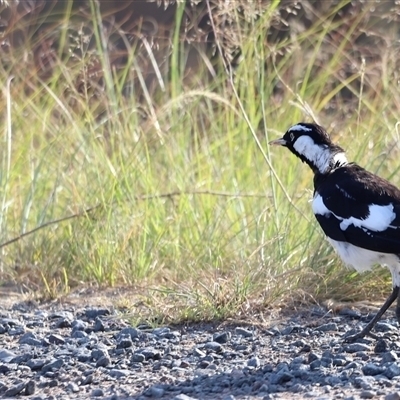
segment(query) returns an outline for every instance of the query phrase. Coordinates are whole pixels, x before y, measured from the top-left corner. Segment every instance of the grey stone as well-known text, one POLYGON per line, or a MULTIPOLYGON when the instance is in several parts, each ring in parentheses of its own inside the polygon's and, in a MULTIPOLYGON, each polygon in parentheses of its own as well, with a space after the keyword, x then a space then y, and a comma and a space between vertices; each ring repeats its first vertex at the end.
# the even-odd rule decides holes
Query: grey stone
POLYGON ((139 353, 134 353, 131 358, 131 361, 134 362, 143 363, 146 359, 146 358, 143 354, 139 353))
POLYGON ((387 340, 383 339, 378 339, 376 343, 374 349, 374 351, 376 354, 383 353, 387 352, 389 347, 388 344, 387 340))
POLYGON ((60 310, 62 311, 56 311, 52 313, 49 315, 49 319, 52 320, 62 318, 68 318, 73 321, 74 315, 72 312, 68 311, 64 311, 60 310))
POLYGON ((213 335, 213 341, 221 344, 225 344, 226 343, 230 340, 231 336, 230 332, 226 331, 219 333, 213 335))
POLYGON ((65 339, 60 335, 56 334, 50 334, 48 338, 49 343, 53 344, 60 345, 65 343, 65 339))
POLYGON ((34 394, 36 390, 36 385, 35 381, 31 380, 29 381, 28 381, 25 387, 24 395, 25 395, 29 396, 34 394))
POLYGON ((86 318, 95 320, 97 318, 101 316, 105 316, 110 315, 110 310, 107 308, 89 308, 85 310, 85 314, 86 318))
POLYGON ((138 329, 131 327, 128 327, 124 328, 119 332, 117 336, 117 341, 121 335, 130 335, 130 336, 132 340, 139 338, 142 334, 138 329))
POLYGON ((46 361, 47 360, 39 358, 35 359, 33 358, 28 361, 27 361, 26 365, 33 371, 40 370, 45 365, 46 361))
POLYGON ((147 360, 151 359, 153 360, 157 360, 161 359, 161 352, 158 350, 154 348, 150 347, 146 348, 143 348, 138 350, 137 353, 139 353, 146 357, 144 358, 147 360))
POLYGON ((344 347, 344 351, 348 353, 355 353, 361 351, 370 351, 370 346, 366 345, 368 344, 360 343, 353 343, 349 344, 344 347))
POLYGON ((400 400, 400 393, 398 392, 392 392, 394 393, 387 394, 384 398, 384 400, 400 400))
POLYGON ((363 371, 364 375, 371 376, 377 375, 383 373, 385 369, 381 366, 377 365, 373 363, 367 363, 366 365, 362 367, 362 373, 363 371))
POLYGON ((153 334, 157 336, 162 336, 170 332, 172 330, 168 327, 158 327, 153 330, 152 333, 153 334))
POLYGON ((281 384, 289 381, 293 379, 294 377, 291 373, 283 371, 284 372, 279 372, 271 375, 270 377, 270 381, 272 384, 276 384, 280 385, 281 384))
POLYGON ((81 362, 85 362, 89 361, 92 357, 92 352, 88 350, 85 348, 79 348, 75 351, 74 355, 77 359, 77 360, 81 362))
POLYGON ((42 344, 42 340, 38 338, 38 337, 35 333, 31 332, 28 332, 24 334, 19 338, 19 344, 26 344, 32 346, 41 346, 42 344))
POLYGON ((153 386, 151 387, 145 391, 144 395, 148 397, 159 398, 163 397, 165 391, 163 388, 155 386, 153 386))
POLYGON ((88 337, 87 333, 81 330, 72 330, 71 334, 71 338, 78 339, 84 339, 88 337))
POLYGON ((68 383, 66 390, 69 391, 73 393, 78 393, 80 390, 79 386, 75 383, 73 382, 69 382, 71 383, 68 383))
POLYGON ((206 343, 204 346, 204 348, 211 351, 215 353, 219 353, 222 352, 223 348, 223 346, 219 343, 213 341, 206 343))
POLYGON ((261 364, 260 359, 258 357, 254 357, 250 359, 247 362, 247 366, 251 367, 255 367, 256 368, 260 366, 261 364))
POLYGON ((121 334, 123 335, 119 335, 117 341, 117 347, 118 349, 122 348, 126 348, 134 346, 130 335, 128 334, 121 334))
POLYGON ((105 367, 111 364, 111 360, 108 356, 104 356, 99 359, 98 359, 96 363, 96 367, 105 367))
POLYGON ((312 352, 310 352, 308 356, 308 363, 310 363, 314 361, 319 359, 321 357, 316 354, 312 352))
POLYGON ((391 362, 399 360, 397 354, 393 351, 389 351, 384 353, 383 352, 381 360, 382 364, 385 364, 391 362))
POLYGON ((59 383, 57 379, 53 379, 48 382, 48 386, 52 388, 53 387, 57 387, 59 383))
POLYGON ((281 335, 287 335, 291 334, 294 330, 294 327, 292 326, 288 326, 284 328, 280 331, 281 335))
POLYGON ((316 328, 317 331, 325 332, 332 331, 338 331, 338 327, 336 323, 331 322, 331 323, 324 324, 316 328))
POLYGON ((109 375, 113 377, 118 379, 121 378, 126 377, 130 375, 130 371, 126 370, 118 369, 110 369, 112 370, 108 371, 109 375))
POLYGON ((1 349, 0 352, 0 361, 6 363, 11 362, 16 355, 15 353, 7 349, 1 349))
POLYGON ((5 397, 13 397, 17 395, 22 392, 25 388, 26 387, 26 383, 25 382, 22 382, 15 384, 5 391, 4 396, 5 397))
POLYGON ((78 319, 76 319, 72 321, 71 326, 74 331, 83 331, 87 328, 88 324, 82 320, 78 319))
POLYGON ((297 383, 291 387, 291 391, 294 393, 302 393, 306 391, 305 388, 305 386, 299 383, 297 383))
POLYGON ((105 357, 109 356, 108 350, 105 348, 98 348, 100 347, 93 349, 91 352, 91 358, 94 358, 92 359, 97 360, 103 357, 105 357))
POLYGON ((400 375, 400 367, 398 364, 394 363, 391 364, 391 365, 387 367, 383 373, 387 378, 391 379, 395 377, 400 375))
POLYGON ((205 353, 201 350, 196 347, 193 350, 193 354, 198 357, 205 357, 206 355, 206 353, 205 353))
POLYGON ((366 390, 372 390, 375 384, 375 379, 371 376, 360 376, 354 378, 354 383, 355 387, 360 388, 366 390))
POLYGON ((95 388, 97 389, 92 390, 91 395, 93 397, 103 397, 104 395, 104 390, 100 388, 95 388))
POLYGON ((211 363, 210 361, 205 360, 201 360, 198 365, 199 367, 200 368, 205 369, 209 367, 211 363))
POLYGON ((174 399, 171 400, 197 400, 196 398, 185 395, 187 394, 182 394, 182 393, 172 398, 174 399))
POLYGON ((96 332, 101 332, 105 331, 105 326, 103 322, 100 318, 96 318, 95 321, 93 328, 93 331, 96 332))
POLYGON ((395 326, 387 322, 382 321, 378 321, 374 327, 374 331, 375 330, 379 332, 387 332, 398 331, 398 328, 395 326))
POLYGON ((363 399, 371 399, 375 397, 377 393, 371 390, 363 390, 360 394, 360 398, 363 399))
POLYGON ((63 359, 55 359, 46 364, 42 367, 42 372, 43 374, 49 371, 52 371, 60 369, 64 364, 64 363, 63 359))
POLYGON ((318 370, 321 366, 321 360, 317 359, 310 363, 310 370, 313 371, 318 370))
POLYGON ((72 317, 68 318, 67 317, 63 317, 58 319, 55 324, 55 328, 62 329, 66 328, 70 328, 72 324, 72 317))
POLYGON ((332 361, 332 365, 337 367, 344 366, 348 364, 349 364, 350 360, 349 358, 343 355, 337 355, 332 361))
POLYGON ((253 332, 247 329, 240 327, 236 327, 235 330, 235 334, 238 335, 245 337, 253 337, 253 332))

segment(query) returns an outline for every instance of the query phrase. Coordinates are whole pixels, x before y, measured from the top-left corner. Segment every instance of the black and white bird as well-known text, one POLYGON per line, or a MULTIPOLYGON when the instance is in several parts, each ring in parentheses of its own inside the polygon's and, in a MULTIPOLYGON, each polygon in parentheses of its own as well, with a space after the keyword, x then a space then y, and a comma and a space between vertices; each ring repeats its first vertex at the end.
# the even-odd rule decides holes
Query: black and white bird
POLYGON ((359 273, 368 270, 375 264, 388 266, 392 276, 393 288, 392 292, 373 319, 358 334, 348 337, 345 341, 353 341, 368 334, 392 303, 397 299, 396 315, 400 324, 400 190, 388 181, 366 170, 354 163, 349 163, 343 149, 332 142, 326 130, 318 125, 304 122, 291 126, 282 138, 270 142, 271 145, 280 145, 286 147, 310 167, 314 173, 314 196, 312 202, 312 209, 329 242, 335 249, 345 264, 354 267, 359 273))

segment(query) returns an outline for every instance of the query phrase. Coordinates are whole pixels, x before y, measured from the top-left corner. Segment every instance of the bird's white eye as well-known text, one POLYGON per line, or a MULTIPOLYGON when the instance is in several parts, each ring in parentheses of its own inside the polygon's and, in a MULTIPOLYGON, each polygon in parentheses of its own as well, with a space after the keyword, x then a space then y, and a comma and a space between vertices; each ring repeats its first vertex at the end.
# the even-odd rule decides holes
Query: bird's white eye
POLYGON ((294 139, 294 135, 291 131, 290 135, 290 139, 293 143, 294 139))

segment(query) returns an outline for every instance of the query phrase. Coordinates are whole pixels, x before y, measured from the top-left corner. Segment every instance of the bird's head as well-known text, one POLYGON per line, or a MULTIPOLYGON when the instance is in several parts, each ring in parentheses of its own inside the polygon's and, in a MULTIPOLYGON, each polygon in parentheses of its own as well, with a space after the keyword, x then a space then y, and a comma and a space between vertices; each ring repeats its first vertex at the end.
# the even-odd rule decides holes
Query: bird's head
POLYGON ((329 172, 333 169, 348 163, 343 149, 333 143, 325 129, 316 124, 300 122, 294 125, 288 129, 282 138, 269 142, 270 145, 280 145, 286 147, 304 162, 308 164, 314 172, 323 174, 329 172))

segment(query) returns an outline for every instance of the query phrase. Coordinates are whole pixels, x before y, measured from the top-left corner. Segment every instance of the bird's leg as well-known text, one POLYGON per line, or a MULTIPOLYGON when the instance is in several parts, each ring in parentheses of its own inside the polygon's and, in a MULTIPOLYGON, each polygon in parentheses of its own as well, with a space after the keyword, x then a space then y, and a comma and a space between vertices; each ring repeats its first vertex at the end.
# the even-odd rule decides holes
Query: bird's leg
POLYGON ((355 341, 360 338, 362 338, 367 335, 372 335, 370 332, 377 322, 397 298, 398 302, 397 301, 396 315, 399 321, 400 315, 400 307, 399 286, 394 286, 392 292, 387 299, 383 305, 371 321, 366 325, 362 331, 354 335, 345 338, 345 342, 350 343, 355 341))
POLYGON ((398 295, 397 299, 396 314, 396 315, 399 325, 400 323, 400 289, 398 295))

